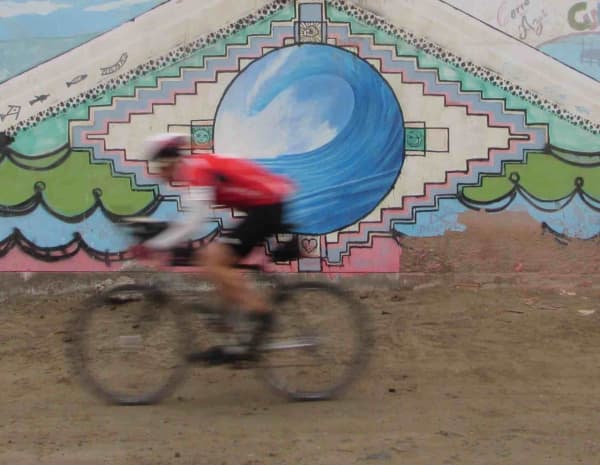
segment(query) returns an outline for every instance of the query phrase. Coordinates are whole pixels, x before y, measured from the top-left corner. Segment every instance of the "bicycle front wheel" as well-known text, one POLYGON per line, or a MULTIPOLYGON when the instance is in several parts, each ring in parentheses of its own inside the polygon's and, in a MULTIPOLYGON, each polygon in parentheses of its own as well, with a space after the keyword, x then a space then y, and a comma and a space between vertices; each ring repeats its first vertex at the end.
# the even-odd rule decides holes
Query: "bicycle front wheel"
POLYGON ((73 323, 73 341, 71 357, 84 384, 97 396, 111 403, 126 405, 150 404, 158 402, 170 394, 182 380, 186 372, 185 353, 188 348, 191 336, 182 311, 169 300, 167 295, 155 287, 133 284, 112 288, 86 303, 80 310, 73 323))
POLYGON ((365 309, 350 293, 330 283, 320 282, 300 282, 292 284, 285 284, 276 288, 273 299, 276 320, 275 329, 262 348, 261 373, 268 384, 277 392, 295 400, 317 400, 330 399, 339 395, 355 380, 365 367, 368 357, 371 341, 369 318, 365 309))

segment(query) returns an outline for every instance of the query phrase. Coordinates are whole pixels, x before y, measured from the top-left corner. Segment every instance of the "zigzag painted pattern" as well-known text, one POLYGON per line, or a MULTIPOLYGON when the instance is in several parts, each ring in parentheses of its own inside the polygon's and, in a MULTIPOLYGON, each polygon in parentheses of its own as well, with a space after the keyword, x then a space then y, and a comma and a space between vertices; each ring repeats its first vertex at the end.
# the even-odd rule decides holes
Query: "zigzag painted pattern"
MULTIPOLYGON (((92 147, 95 160, 108 160, 112 162, 115 173, 134 173, 138 185, 157 184, 158 177, 148 172, 146 162, 127 159, 124 149, 110 150, 106 148, 104 136, 108 135, 110 123, 125 123, 130 121, 133 114, 152 114, 154 105, 174 105, 178 95, 193 95, 197 93, 197 85, 201 83, 216 82, 219 73, 226 72, 241 71, 240 61, 244 59, 255 59, 263 56, 265 49, 282 47, 286 38, 293 38, 293 26, 277 26, 273 25, 271 36, 250 36, 246 45, 228 46, 226 55, 221 57, 207 57, 203 68, 181 68, 179 77, 160 78, 155 88, 137 88, 133 96, 114 98, 110 106, 92 108, 87 123, 71 125, 72 147, 92 147)), ((176 187, 161 188, 163 197, 180 197, 176 187)))
MULTIPOLYGON (((327 257, 330 264, 342 264, 343 256, 348 255, 352 247, 359 246, 364 247, 371 243, 373 235, 390 235, 395 222, 415 222, 418 211, 434 209, 438 206, 438 199, 455 196, 460 185, 478 185, 482 174, 501 172, 503 162, 524 159, 527 150, 541 150, 547 143, 547 130, 545 126, 533 127, 527 125, 525 112, 506 110, 504 100, 483 99, 481 92, 462 91, 460 82, 440 80, 437 69, 420 68, 416 58, 399 58, 393 46, 376 44, 370 34, 352 34, 347 24, 333 24, 328 27, 329 35, 337 40, 337 46, 357 48, 359 57, 378 61, 380 70, 383 74, 390 73, 401 74, 403 82, 422 84, 424 96, 442 96, 446 106, 464 107, 468 115, 486 116, 489 127, 507 128, 512 136, 523 137, 519 139, 511 139, 507 147, 490 148, 484 158, 468 160, 466 171, 447 172, 445 183, 425 183, 423 195, 403 197, 401 208, 381 209, 379 221, 360 222, 357 232, 341 232, 337 241, 326 243, 327 257)), ((204 68, 181 68, 178 77, 160 78, 155 88, 137 88, 133 96, 114 98, 110 106, 92 108, 88 122, 71 125, 73 147, 93 147, 96 160, 110 160, 116 173, 135 173, 137 185, 156 184, 157 178, 148 172, 146 163, 127 159, 124 150, 106 150, 104 136, 108 135, 110 123, 127 123, 133 114, 151 114, 155 105, 174 105, 178 95, 197 94, 197 84, 204 82, 215 82, 219 72, 240 71, 240 60, 261 58, 266 48, 275 48, 283 46, 285 40, 294 36, 293 26, 273 24, 271 36, 250 36, 246 45, 227 46, 226 56, 206 58, 204 68)), ((162 188, 162 196, 178 198, 177 187, 162 188)))
POLYGON ((375 44, 371 35, 350 34, 349 25, 331 25, 328 32, 336 38, 338 46, 357 48, 359 57, 379 61, 381 73, 400 73, 404 82, 422 84, 424 96, 442 96, 446 106, 464 107, 469 115, 486 115, 489 127, 508 128, 512 136, 524 137, 521 139, 511 139, 507 148, 492 148, 488 150, 487 159, 475 159, 467 161, 467 171, 447 172, 445 183, 425 183, 424 194, 417 196, 406 196, 402 199, 403 207, 396 209, 381 209, 379 221, 361 222, 357 232, 340 232, 337 242, 327 242, 327 256, 329 263, 342 265, 342 258, 350 253, 351 248, 360 244, 370 244, 374 235, 390 235, 395 222, 415 222, 418 211, 437 208, 438 199, 456 195, 459 185, 478 185, 483 174, 500 172, 505 161, 520 160, 524 159, 526 151, 543 149, 547 142, 547 130, 546 126, 534 127, 527 125, 525 112, 506 110, 503 100, 483 99, 481 92, 461 91, 460 82, 440 81, 437 69, 419 69, 417 58, 400 58, 396 56, 394 47, 375 44))

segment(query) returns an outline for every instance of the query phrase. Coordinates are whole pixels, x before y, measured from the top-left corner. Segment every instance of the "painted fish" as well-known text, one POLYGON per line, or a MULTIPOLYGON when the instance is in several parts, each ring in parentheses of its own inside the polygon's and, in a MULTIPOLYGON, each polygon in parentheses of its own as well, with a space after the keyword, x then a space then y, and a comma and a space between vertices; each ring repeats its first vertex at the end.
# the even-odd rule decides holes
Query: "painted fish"
POLYGON ((81 74, 77 76, 70 81, 66 82, 66 86, 68 87, 72 87, 71 86, 79 83, 87 78, 89 76, 86 74, 81 74))
POLYGON ((41 95, 36 95, 34 99, 29 101, 30 106, 36 104, 34 103, 43 102, 49 97, 50 94, 43 94, 41 95))
POLYGON ((128 58, 128 55, 125 51, 120 57, 118 61, 114 64, 108 67, 101 68, 100 70, 102 75, 106 75, 111 74, 115 72, 121 68, 126 62, 128 58))

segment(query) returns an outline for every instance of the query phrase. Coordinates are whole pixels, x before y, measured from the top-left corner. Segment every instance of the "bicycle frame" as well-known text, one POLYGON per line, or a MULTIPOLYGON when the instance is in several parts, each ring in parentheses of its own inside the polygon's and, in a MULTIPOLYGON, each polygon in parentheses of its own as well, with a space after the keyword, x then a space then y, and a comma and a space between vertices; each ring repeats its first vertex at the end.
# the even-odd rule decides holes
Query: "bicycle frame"
MULTIPOLYGON (((140 243, 155 237, 168 228, 169 223, 165 221, 159 221, 148 218, 132 217, 122 222, 121 225, 140 243)), ((158 268, 163 271, 175 271, 182 267, 185 271, 202 272, 202 266, 194 264, 194 258, 195 252, 200 248, 194 248, 191 242, 186 245, 179 245, 174 247, 166 253, 170 260, 168 264, 161 264, 158 268)), ((292 240, 271 251, 271 257, 272 261, 290 261, 298 258, 300 253, 296 241, 292 240)), ((265 273, 265 267, 266 263, 260 264, 250 264, 242 262, 235 265, 235 268, 248 271, 261 272, 265 273)), ((292 225, 287 225, 281 233, 289 233, 289 229, 292 225)))

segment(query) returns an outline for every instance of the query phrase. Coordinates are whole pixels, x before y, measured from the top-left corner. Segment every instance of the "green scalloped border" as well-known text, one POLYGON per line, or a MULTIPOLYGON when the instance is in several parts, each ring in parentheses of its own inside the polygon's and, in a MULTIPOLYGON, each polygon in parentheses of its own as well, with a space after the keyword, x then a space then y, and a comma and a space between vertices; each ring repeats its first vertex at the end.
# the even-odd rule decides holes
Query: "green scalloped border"
MULTIPOLYGON (((130 215, 142 210, 154 202, 158 194, 158 186, 149 186, 139 187, 134 183, 133 175, 114 175, 111 162, 92 162, 91 152, 86 150, 70 151, 66 149, 55 154, 55 157, 64 156, 62 162, 48 169, 25 169, 19 166, 10 158, 5 156, 0 163, 0 204, 9 210, 11 206, 23 204, 37 192, 36 185, 43 185, 43 199, 50 209, 64 216, 78 216, 91 209, 97 202, 97 193, 101 191, 101 201, 104 208, 114 215, 130 215)), ((33 164, 42 158, 28 160, 33 164)))
POLYGON ((509 162, 504 164, 502 175, 484 175, 479 186, 463 187, 462 194, 468 199, 475 202, 491 202, 506 195, 515 187, 510 177, 514 172, 519 176, 519 184, 531 194, 544 201, 555 201, 571 194, 574 188, 577 179, 583 179, 582 191, 592 198, 600 199, 600 166, 573 165, 557 158, 550 153, 538 152, 532 152, 527 155, 527 160, 522 163, 509 162))

